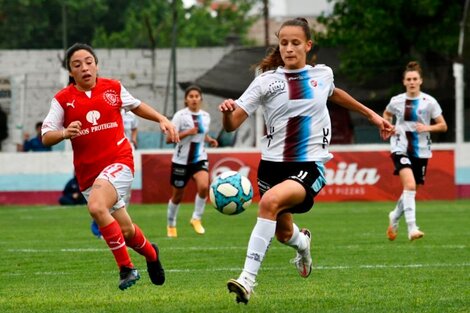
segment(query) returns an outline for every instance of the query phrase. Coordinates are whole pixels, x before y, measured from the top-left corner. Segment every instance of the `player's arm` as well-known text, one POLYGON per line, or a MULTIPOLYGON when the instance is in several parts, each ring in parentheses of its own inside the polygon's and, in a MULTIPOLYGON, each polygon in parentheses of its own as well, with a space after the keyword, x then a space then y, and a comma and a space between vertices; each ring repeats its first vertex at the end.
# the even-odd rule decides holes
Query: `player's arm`
POLYGON ((219 106, 219 110, 222 112, 223 116, 222 120, 223 124, 224 130, 228 132, 231 132, 239 128, 240 125, 247 119, 248 115, 243 109, 236 105, 235 101, 232 99, 225 99, 219 106))
POLYGON ((333 92, 329 98, 329 100, 337 104, 342 106, 347 109, 355 111, 360 113, 367 118, 370 122, 378 127, 382 138, 385 139, 389 138, 394 132, 394 126, 388 121, 355 99, 345 91, 336 87, 333 92))
POLYGON ((210 136, 208 135, 210 134, 206 134, 205 138, 205 142, 207 142, 208 143, 210 147, 218 147, 218 141, 210 136))
POLYGON ((132 112, 141 117, 145 119, 151 120, 156 122, 160 124, 160 128, 163 133, 167 135, 171 142, 179 142, 179 137, 175 127, 165 116, 161 114, 149 105, 144 102, 141 102, 140 105, 133 109, 132 108, 132 112))
POLYGON ((393 113, 390 112, 386 110, 383 113, 383 118, 389 122, 390 123, 394 122, 393 121, 393 113))
POLYGON ((416 130, 419 132, 423 132, 427 131, 428 132, 446 132, 448 127, 443 115, 441 115, 434 119, 435 124, 430 125, 426 125, 421 123, 417 123, 416 126, 416 130))

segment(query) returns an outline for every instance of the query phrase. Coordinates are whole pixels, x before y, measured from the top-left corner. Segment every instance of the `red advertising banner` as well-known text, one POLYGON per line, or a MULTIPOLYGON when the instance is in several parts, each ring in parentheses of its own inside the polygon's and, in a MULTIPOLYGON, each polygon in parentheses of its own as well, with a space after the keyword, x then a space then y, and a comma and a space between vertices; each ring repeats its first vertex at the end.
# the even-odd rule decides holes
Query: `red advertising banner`
MULTIPOLYGON (((326 164, 326 173, 327 184, 318 196, 315 201, 377 201, 396 200, 402 192, 402 188, 399 178, 393 175, 393 165, 389 151, 370 151, 366 152, 334 152, 334 158, 326 164)), ((433 151, 433 158, 429 161, 425 184, 424 186, 420 186, 417 195, 417 200, 450 200, 456 198, 454 154, 452 150, 433 151)), ((170 177, 171 163, 171 153, 163 154, 142 154, 142 203, 167 203, 171 195, 170 177)), ((254 188, 254 202, 259 201, 259 195, 256 182, 257 167, 260 157, 260 152, 242 152, 226 151, 214 152, 208 153, 210 175, 211 179, 221 173, 228 170, 236 170, 250 179, 254 188)), ((195 195, 195 187, 192 181, 188 185, 183 200, 185 202, 193 202, 195 195)))

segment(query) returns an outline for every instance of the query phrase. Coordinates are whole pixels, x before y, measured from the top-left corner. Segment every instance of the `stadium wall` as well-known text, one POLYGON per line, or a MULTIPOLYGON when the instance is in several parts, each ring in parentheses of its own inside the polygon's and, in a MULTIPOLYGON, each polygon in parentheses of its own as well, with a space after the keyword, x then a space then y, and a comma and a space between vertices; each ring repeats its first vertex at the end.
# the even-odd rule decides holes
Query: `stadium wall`
MULTIPOLYGON (((65 184, 73 176, 73 157, 71 151, 55 151, 51 152, 21 153, 0 152, 0 205, 13 204, 33 205, 38 204, 44 204, 53 205, 58 203, 58 199, 65 184)), ((463 157, 470 155, 470 142, 457 147, 450 145, 435 144, 435 156, 430 166, 428 180, 425 186, 419 194, 423 194, 433 180, 438 181, 444 179, 441 183, 447 184, 449 175, 455 185, 454 194, 438 197, 442 199, 470 198, 470 159, 463 157), (448 152, 452 153, 453 157, 449 157, 448 152), (448 168, 452 169, 450 175, 448 168), (438 158, 442 158, 441 163, 438 158)), ((168 160, 173 150, 167 149, 160 150, 137 150, 135 154, 135 179, 132 187, 133 188, 131 203, 141 203, 152 202, 144 192, 163 195, 164 200, 158 200, 165 203, 168 198, 166 194, 169 184, 169 167, 160 167, 166 170, 161 173, 152 173, 156 166, 151 163, 143 164, 149 160, 168 160), (158 179, 158 184, 154 185, 150 179, 158 179), (144 179, 143 170, 148 176, 144 179)), ((330 163, 336 167, 351 152, 357 153, 353 157, 359 162, 362 157, 360 153, 367 152, 375 152, 367 157, 371 161, 391 169, 391 162, 388 156, 388 145, 374 145, 332 146, 332 151, 335 156, 336 163, 330 163)), ((238 157, 244 155, 241 161, 248 160, 256 166, 259 155, 257 150, 238 150, 231 148, 222 148, 218 149, 208 149, 210 157, 219 156, 218 160, 229 157, 233 160, 222 165, 218 164, 219 171, 228 168, 238 170, 245 170, 238 157)), ((347 200, 388 200, 380 195, 379 189, 368 193, 380 196, 374 199, 363 197, 364 193, 358 193, 350 188, 348 192, 356 192, 356 195, 342 197, 347 200)), ((250 178, 254 181, 256 173, 252 170, 250 178)), ((328 195, 323 195, 324 201, 329 201, 328 195)), ((215 166, 217 161, 212 161, 210 165, 215 166)))

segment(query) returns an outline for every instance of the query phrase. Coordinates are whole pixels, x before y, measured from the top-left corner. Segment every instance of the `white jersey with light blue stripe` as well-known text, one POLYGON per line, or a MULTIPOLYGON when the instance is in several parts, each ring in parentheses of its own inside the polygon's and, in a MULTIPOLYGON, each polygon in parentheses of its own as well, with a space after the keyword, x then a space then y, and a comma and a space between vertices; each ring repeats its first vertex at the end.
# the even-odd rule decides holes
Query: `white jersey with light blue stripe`
POLYGON ((207 160, 207 153, 205 150, 205 137, 209 131, 210 119, 209 113, 203 110, 199 110, 198 112, 192 112, 187 108, 177 111, 174 115, 172 121, 178 132, 181 132, 198 126, 198 134, 187 136, 177 143, 175 149, 172 159, 173 164, 174 163, 185 165, 198 162, 203 160, 207 160))
POLYGON ((429 132, 424 132, 418 133, 416 130, 416 124, 421 123, 429 126, 432 120, 442 115, 442 110, 435 98, 425 93, 421 92, 419 96, 414 98, 407 97, 406 93, 400 94, 391 98, 391 99, 385 110, 396 116, 396 122, 395 124, 396 132, 390 139, 392 153, 405 153, 409 156, 420 158, 432 158, 431 143, 431 137, 429 132))
POLYGON ((320 161, 325 162, 333 157, 328 150, 331 137, 331 123, 327 105, 327 99, 334 91, 333 73, 330 67, 323 65, 312 66, 308 65, 301 69, 290 70, 280 67, 275 70, 266 72, 256 77, 244 93, 236 102, 249 115, 253 114, 259 106, 262 106, 267 134, 261 139, 263 160, 278 162, 301 162, 320 161))

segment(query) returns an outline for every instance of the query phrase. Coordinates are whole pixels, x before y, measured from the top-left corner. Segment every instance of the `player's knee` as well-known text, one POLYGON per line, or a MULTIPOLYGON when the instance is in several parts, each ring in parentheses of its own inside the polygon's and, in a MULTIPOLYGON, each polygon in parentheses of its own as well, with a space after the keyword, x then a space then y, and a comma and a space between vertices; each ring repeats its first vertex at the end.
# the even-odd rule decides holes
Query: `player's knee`
POLYGON ((279 198, 274 194, 268 192, 264 194, 259 203, 259 208, 260 214, 268 214, 276 217, 279 206, 279 198))
POLYGON ((109 214, 109 210, 101 205, 99 202, 95 201, 89 201, 87 205, 90 214, 93 218, 94 219, 98 221, 99 220, 104 216, 108 214, 109 214))

